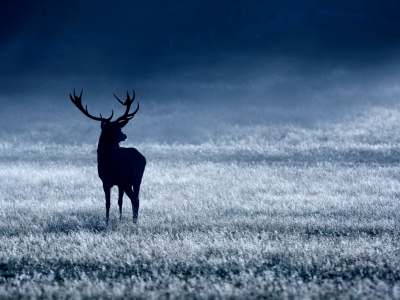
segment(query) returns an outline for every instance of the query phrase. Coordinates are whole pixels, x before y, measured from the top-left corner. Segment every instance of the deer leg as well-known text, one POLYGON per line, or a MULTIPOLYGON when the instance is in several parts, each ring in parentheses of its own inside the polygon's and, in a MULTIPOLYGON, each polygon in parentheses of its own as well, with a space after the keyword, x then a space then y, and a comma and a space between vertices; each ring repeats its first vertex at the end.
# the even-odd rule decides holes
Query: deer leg
POLYGON ((106 201, 106 224, 108 227, 109 218, 110 202, 110 187, 105 185, 103 185, 103 189, 105 193, 106 201))
POLYGON ((131 187, 130 187, 126 189, 125 192, 128 196, 130 199, 132 204, 133 220, 134 223, 137 223, 138 216, 139 204, 138 194, 136 191, 139 189, 135 189, 135 191, 132 191, 131 187))
POLYGON ((122 187, 118 187, 119 189, 119 195, 118 202, 120 214, 120 220, 122 220, 122 209, 123 199, 124 189, 122 187))

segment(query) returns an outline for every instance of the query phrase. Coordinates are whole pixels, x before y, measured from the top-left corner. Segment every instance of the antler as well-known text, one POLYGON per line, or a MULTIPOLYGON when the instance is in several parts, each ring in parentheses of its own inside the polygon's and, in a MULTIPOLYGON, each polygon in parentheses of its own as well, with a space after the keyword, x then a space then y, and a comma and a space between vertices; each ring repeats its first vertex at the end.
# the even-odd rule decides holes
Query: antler
POLYGON ((131 106, 135 99, 135 92, 133 89, 133 96, 131 100, 128 91, 127 92, 127 98, 125 102, 122 102, 114 93, 115 98, 123 105, 126 106, 126 110, 124 114, 116 120, 112 122, 128 121, 131 119, 132 119, 139 109, 139 103, 137 103, 137 108, 134 112, 130 113, 129 112, 131 106))
POLYGON ((97 121, 108 122, 112 119, 113 115, 113 110, 111 116, 108 118, 103 118, 101 114, 100 115, 100 119, 99 117, 95 117, 89 114, 87 108, 87 104, 85 108, 83 108, 81 100, 83 89, 81 92, 79 97, 75 95, 75 88, 73 93, 74 95, 74 99, 70 93, 70 98, 73 103, 74 103, 76 107, 88 117, 92 119, 97 121))

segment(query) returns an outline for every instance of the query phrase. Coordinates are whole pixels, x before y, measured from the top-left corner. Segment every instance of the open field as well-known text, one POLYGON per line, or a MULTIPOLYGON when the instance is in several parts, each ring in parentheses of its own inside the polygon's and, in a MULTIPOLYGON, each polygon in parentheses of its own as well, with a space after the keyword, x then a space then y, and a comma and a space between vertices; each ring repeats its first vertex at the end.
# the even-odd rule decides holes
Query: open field
POLYGON ((400 299, 400 168, 399 163, 400 141, 397 125, 400 108, 371 107, 355 119, 325 126, 277 125, 251 125, 227 129, 218 139, 200 143, 186 144, 147 142, 135 146, 145 154, 149 161, 142 184, 139 225, 131 224, 131 206, 125 197, 123 221, 119 222, 116 202, 117 196, 113 189, 110 226, 104 226, 104 198, 95 163, 95 144, 78 145, 3 143, 1 148, 0 189, 0 297, 79 298, 93 297, 184 298, 305 298, 331 298, 400 299))
MULTIPOLYGON (((130 138, 124 146, 134 146, 145 155, 148 161, 142 185, 138 225, 131 223, 131 205, 125 195, 122 221, 118 220, 116 188, 112 193, 110 225, 105 227, 105 201, 96 167, 96 141, 100 127, 85 119, 67 102, 55 107, 33 102, 28 112, 17 105, 2 108, 0 133, 4 136, 0 146, 0 298, 46 298, 73 299, 97 298, 194 299, 198 298, 339 299, 400 299, 400 106, 396 104, 397 90, 384 95, 388 101, 374 104, 373 99, 383 91, 378 89, 374 93, 368 90, 369 104, 338 105, 314 102, 301 107, 293 105, 274 106, 229 102, 215 106, 178 103, 142 106, 140 113, 125 130, 130 138), (19 122, 12 122, 17 110, 19 122), (34 118, 41 112, 45 112, 41 118, 34 118)), ((349 91, 335 93, 339 100, 360 98, 361 91, 349 91)))

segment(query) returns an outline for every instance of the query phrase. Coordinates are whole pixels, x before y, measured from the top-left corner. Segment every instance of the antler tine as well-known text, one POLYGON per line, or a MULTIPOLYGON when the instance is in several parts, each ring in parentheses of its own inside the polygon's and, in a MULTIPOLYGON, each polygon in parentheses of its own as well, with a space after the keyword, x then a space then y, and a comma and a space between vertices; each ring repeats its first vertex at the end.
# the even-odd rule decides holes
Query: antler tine
POLYGON ((87 108, 87 104, 84 109, 81 101, 82 95, 83 90, 81 90, 80 97, 76 96, 75 89, 74 89, 73 93, 74 95, 74 99, 71 94, 70 92, 70 98, 77 108, 88 117, 94 120, 99 121, 103 121, 101 122, 107 121, 107 122, 111 120, 113 116, 113 110, 110 118, 103 118, 100 113, 100 118, 90 115, 87 108))
POLYGON ((133 89, 133 95, 131 100, 128 92, 127 90, 127 102, 129 99, 129 102, 133 102, 135 99, 135 92, 133 89))
POLYGON ((118 122, 124 120, 128 120, 132 119, 139 109, 139 102, 137 108, 133 113, 129 113, 130 108, 135 99, 135 92, 133 89, 133 95, 131 99, 127 90, 127 98, 125 102, 122 102, 114 93, 115 98, 123 105, 126 106, 126 110, 124 114, 116 120, 113 122, 118 122))
POLYGON ((139 101, 137 104, 137 107, 135 111, 127 115, 127 118, 132 119, 134 115, 138 112, 139 108, 139 101))
POLYGON ((127 90, 127 98, 124 105, 128 106, 127 107, 125 115, 126 114, 129 112, 130 108, 130 107, 134 101, 135 97, 135 93, 133 89, 133 96, 131 100, 128 92, 127 90))
POLYGON ((135 98, 135 92, 133 88, 133 96, 132 100, 136 99, 135 98))
POLYGON ((103 118, 101 114, 100 112, 100 117, 104 119, 105 120, 110 121, 112 119, 113 115, 113 111, 112 109, 112 113, 110 117, 108 118, 103 118))
MULTIPOLYGON (((77 97, 75 93, 75 88, 73 92, 74 96, 74 99, 77 100, 81 100, 83 89, 82 89, 79 97, 77 97)), ((75 102, 72 98, 71 93, 70 96, 71 100, 75 103, 75 102)))
POLYGON ((113 94, 116 99, 123 105, 125 106, 128 105, 128 104, 133 102, 135 98, 135 93, 133 89, 133 96, 131 100, 128 92, 127 90, 127 100, 126 98, 125 102, 121 101, 115 94, 113 94))
POLYGON ((139 109, 139 103, 136 104, 138 104, 136 110, 133 112, 129 114, 128 114, 123 118, 121 117, 115 121, 119 121, 119 119, 122 120, 131 120, 138 111, 139 109))
POLYGON ((123 102, 114 94, 113 94, 116 99, 123 105, 125 105, 124 102, 123 102))

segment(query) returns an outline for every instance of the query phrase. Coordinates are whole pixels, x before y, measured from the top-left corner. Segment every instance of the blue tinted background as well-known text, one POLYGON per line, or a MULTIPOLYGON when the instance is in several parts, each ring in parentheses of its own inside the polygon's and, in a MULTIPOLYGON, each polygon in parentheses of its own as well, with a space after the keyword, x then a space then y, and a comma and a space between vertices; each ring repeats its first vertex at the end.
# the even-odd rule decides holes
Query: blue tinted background
POLYGON ((118 76, 122 78, 151 78, 156 74, 163 74, 186 69, 193 69, 216 65, 233 56, 242 58, 241 63, 232 64, 234 70, 243 70, 243 65, 250 65, 259 57, 285 56, 311 60, 334 61, 353 60, 362 63, 390 59, 385 51, 398 48, 400 38, 400 0, 354 0, 350 1, 282 0, 217 0, 209 1, 199 0, 187 1, 181 0, 117 1, 85 1, 69 0, 51 1, 39 0, 35 1, 2 1, 0 12, 0 73, 3 91, 10 88, 10 78, 18 78, 22 76, 49 76, 61 78, 68 76, 118 76))

